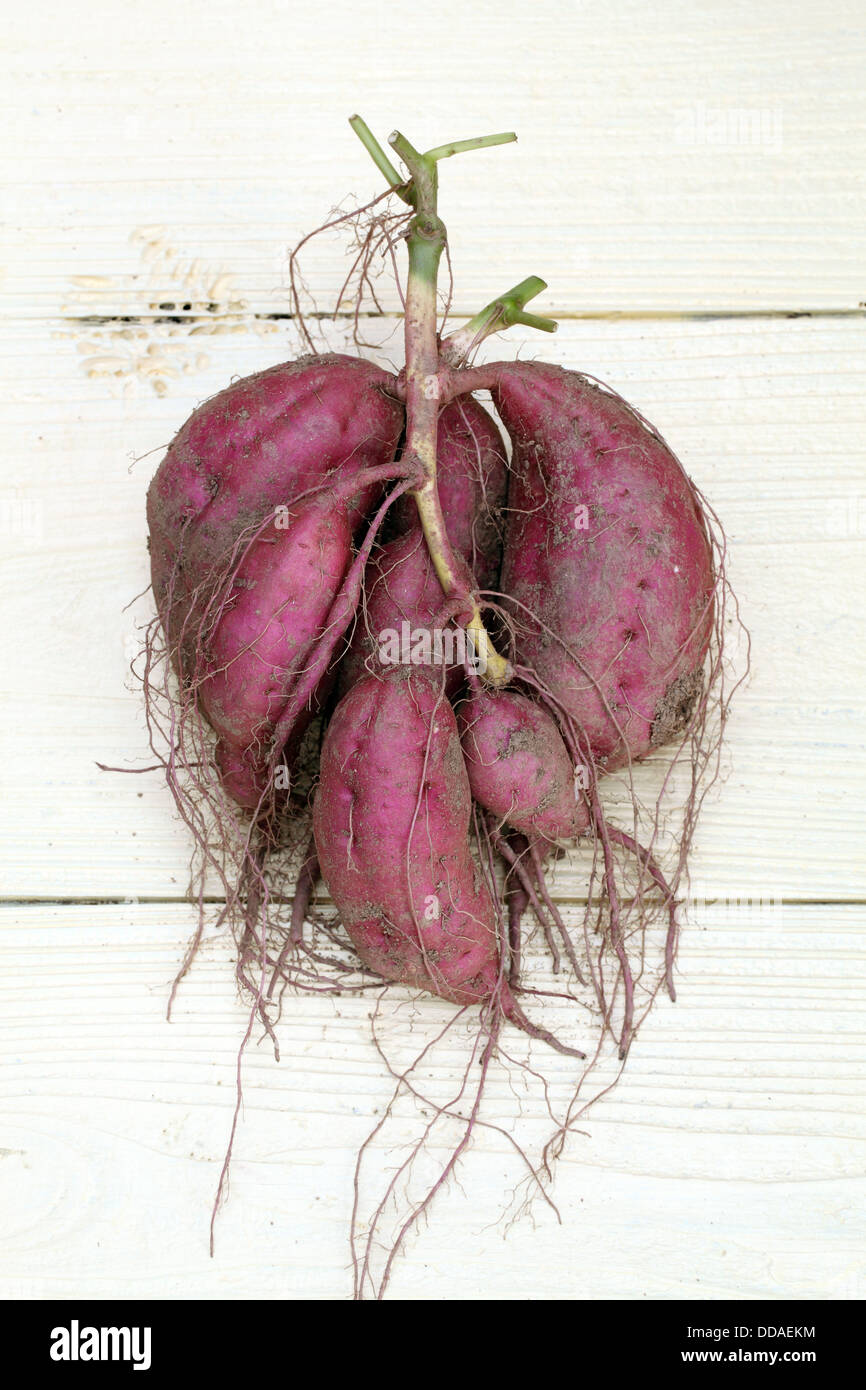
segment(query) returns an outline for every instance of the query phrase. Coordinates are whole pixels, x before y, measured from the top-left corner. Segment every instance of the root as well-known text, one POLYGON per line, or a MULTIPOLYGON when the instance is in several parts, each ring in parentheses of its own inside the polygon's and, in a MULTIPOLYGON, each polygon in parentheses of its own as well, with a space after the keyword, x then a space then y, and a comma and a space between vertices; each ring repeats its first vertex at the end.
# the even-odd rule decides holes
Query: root
POLYGON ((358 208, 335 212, 332 217, 300 240, 289 255, 289 293, 290 305, 304 350, 315 353, 328 346, 314 341, 310 320, 329 318, 335 322, 340 316, 351 316, 352 341, 360 351, 378 345, 365 342, 361 333, 361 321, 369 315, 364 302, 369 298, 378 317, 384 312, 376 292, 376 282, 388 263, 393 272, 401 302, 406 305, 396 261, 395 248, 413 215, 411 209, 388 207, 391 191, 387 190, 358 208), (338 228, 347 228, 353 236, 352 260, 331 312, 319 312, 305 285, 300 266, 300 255, 313 239, 338 228))
POLYGON ((626 1058, 631 1041, 634 1021, 634 979, 625 946, 624 932, 615 867, 610 847, 610 839, 596 783, 593 787, 593 818, 597 834, 601 842, 604 861, 605 884, 610 914, 610 934, 613 948, 620 965, 625 998, 623 1023, 619 1043, 619 1054, 622 1059, 626 1058))
POLYGON ((274 1043, 276 1059, 279 1060, 279 1051, 275 1036, 263 1008, 263 997, 265 976, 264 965, 261 970, 258 986, 254 988, 246 977, 244 967, 246 956, 246 937, 248 932, 253 932, 255 921, 261 920, 262 943, 265 937, 267 918, 267 887, 260 867, 252 883, 247 902, 246 928, 239 953, 237 968, 237 978, 253 995, 245 1032, 238 1050, 235 1075, 235 1101, 229 1135, 212 1208, 209 1230, 209 1254, 214 1256, 215 1224, 218 1213, 227 1194, 232 1155, 241 1111, 243 1096, 242 1075, 244 1054, 258 1016, 262 1018, 274 1043))
POLYGON ((544 859, 537 842, 531 842, 529 847, 539 893, 559 932, 577 981, 582 985, 586 983, 577 958, 570 935, 560 914, 548 891, 544 869, 544 859))
POLYGON ((679 932, 677 916, 677 903, 672 890, 652 855, 630 836, 615 827, 607 825, 606 830, 610 841, 621 845, 631 853, 639 863, 643 865, 664 895, 669 921, 665 941, 665 981, 668 994, 672 1002, 676 1002, 676 993, 673 977, 673 971, 679 932))
MULTIPOLYGON (((485 1118, 481 1112, 484 1095, 495 1061, 504 1066, 519 1066, 526 1076, 539 1082, 546 1095, 547 1082, 527 1064, 518 1064, 501 1049, 501 1021, 510 1014, 496 998, 482 1015, 456 1090, 441 1101, 421 1089, 420 1076, 432 1076, 436 1049, 445 1044, 467 1011, 458 1010, 421 1049, 408 1065, 395 1065, 377 1029, 381 998, 372 1017, 373 1041, 396 1086, 379 1120, 360 1146, 356 1163, 350 1237, 355 1300, 384 1299, 396 1260, 413 1230, 428 1216, 433 1202, 454 1178, 476 1130, 488 1131, 506 1140, 523 1171, 528 1191, 527 1201, 539 1197, 559 1221, 559 1212, 547 1189, 550 1175, 544 1164, 535 1164, 508 1129, 485 1118), (409 1115, 420 1123, 418 1137, 405 1146, 405 1155, 396 1166, 389 1164, 382 1195, 373 1202, 369 1216, 362 1218, 364 1192, 369 1183, 367 1172, 378 1149, 385 1147, 389 1125, 407 1124, 406 1105, 411 1104, 409 1115), (419 1195, 411 1196, 410 1183, 422 1159, 429 1161, 437 1139, 445 1125, 457 1128, 458 1136, 449 1146, 433 1180, 425 1178, 419 1195), (385 1229, 389 1216, 393 1224, 390 1235, 385 1229)), ((571 1056, 583 1056, 560 1045, 545 1030, 536 1028, 514 1007, 515 1020, 521 1028, 571 1056)))
MULTIPOLYGON (((520 885, 523 900, 532 906, 543 931, 553 962, 554 974, 560 971, 561 959, 551 925, 538 897, 531 872, 523 865, 521 857, 512 849, 507 840, 498 830, 494 823, 488 828, 491 838, 500 855, 510 867, 520 885)), ((516 927, 519 933, 519 917, 516 927)))
POLYGON ((554 1050, 563 1055, 585 1060, 587 1053, 567 1045, 548 1030, 530 1021, 520 1007, 513 998, 509 998, 503 1005, 504 1016, 531 1037, 544 1042, 554 1050))
POLYGON ((355 1170, 353 1207, 350 1228, 350 1244, 354 1274, 354 1298, 361 1302, 369 1294, 379 1301, 384 1297, 396 1257, 412 1229, 426 1213, 435 1196, 451 1176, 470 1141, 473 1129, 478 1120, 482 1098, 494 1049, 497 1023, 495 1015, 488 1037, 480 1030, 456 1092, 445 1104, 430 1103, 431 1114, 419 1138, 388 1181, 385 1192, 375 1208, 362 1237, 360 1225, 361 1182, 366 1155, 391 1117, 404 1090, 416 1098, 419 1093, 410 1079, 440 1040, 444 1038, 465 1011, 455 1014, 409 1066, 396 1073, 388 1060, 374 1026, 373 1035, 377 1050, 396 1079, 395 1091, 383 1115, 359 1149, 355 1170), (374 1258, 380 1241, 379 1231, 389 1204, 393 1202, 399 1183, 407 1177, 441 1119, 446 1116, 458 1118, 462 1132, 437 1177, 418 1201, 411 1203, 409 1214, 400 1222, 396 1234, 385 1246, 383 1269, 377 1273, 374 1258), (480 1048, 480 1077, 473 1091, 468 1116, 461 1115, 457 1109, 469 1087, 480 1048))
POLYGON ((507 836, 491 821, 488 829, 493 843, 517 882, 505 890, 509 914, 509 937, 511 961, 509 983, 514 985, 519 977, 520 935, 521 918, 527 906, 532 906, 543 932, 553 964, 553 973, 558 974, 561 968, 561 957, 553 928, 560 938, 577 982, 582 985, 586 984, 571 936, 554 901, 548 891, 544 869, 544 857, 537 843, 531 843, 523 836, 507 836))
POLYGON ((292 904, 289 932, 273 969, 267 995, 268 999, 272 998, 277 982, 285 976, 287 960, 291 952, 296 951, 303 938, 303 930, 311 899, 319 878, 319 866, 314 837, 311 836, 298 876, 292 904))
MULTIPOLYGON (((508 983, 512 989, 517 987, 520 979, 521 961, 521 923, 523 915, 530 902, 530 897, 519 876, 510 875, 506 880, 506 899, 508 911, 508 934, 509 956, 508 983)), ((505 837, 506 843, 511 853, 518 859, 522 858, 528 848, 528 843, 524 836, 514 833, 505 837)))

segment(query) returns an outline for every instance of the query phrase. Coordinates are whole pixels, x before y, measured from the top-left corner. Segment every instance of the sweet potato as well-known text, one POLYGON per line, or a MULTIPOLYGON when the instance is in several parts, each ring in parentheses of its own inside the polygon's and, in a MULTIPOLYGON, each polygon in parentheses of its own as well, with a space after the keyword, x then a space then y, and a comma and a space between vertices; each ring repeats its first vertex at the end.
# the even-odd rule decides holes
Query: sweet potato
POLYGON ((322 748, 320 778, 313 809, 313 827, 320 868, 344 925, 363 962, 384 978, 422 989, 461 1005, 494 1000, 504 1017, 566 1054, 581 1056, 526 1019, 503 977, 496 909, 488 884, 472 858, 468 837, 472 801, 455 715, 440 686, 428 673, 398 668, 383 675, 365 675, 339 703, 329 724, 322 748))
POLYGON ((487 999, 499 984, 499 955, 493 902, 487 885, 473 863, 468 841, 471 796, 453 711, 436 683, 425 675, 400 668, 387 674, 364 676, 337 706, 324 739, 313 823, 320 867, 344 924, 364 963, 388 980, 397 980, 463 1004, 487 999))
MULTIPOLYGON (((497 588, 501 557, 501 509, 506 497, 507 471, 504 445, 496 423, 477 401, 467 395, 445 405, 438 418, 437 445, 437 486, 443 514, 451 543, 456 553, 462 556, 475 576, 476 586, 483 590, 497 588)), ((394 508, 394 521, 401 531, 417 527, 417 511, 412 497, 405 497, 394 508)))
MULTIPOLYGON (((234 383, 199 407, 177 433, 151 484, 147 500, 153 587, 158 609, 172 631, 185 617, 192 593, 206 574, 223 565, 233 542, 243 533, 252 533, 277 506, 288 505, 335 474, 342 479, 393 459, 403 425, 403 407, 387 393, 395 379, 369 362, 335 353, 284 363, 234 383)), ((374 484, 346 500, 353 528, 380 489, 374 484)))
POLYGON ((458 718, 470 787, 475 800, 502 821, 531 840, 550 841, 573 838, 587 830, 589 819, 580 776, 574 770, 564 740, 553 718, 540 705, 517 691, 491 692, 479 687, 458 707, 458 718))
POLYGON ((702 689, 702 668, 713 625, 714 575, 707 532, 692 484, 664 442, 624 401, 574 372, 538 363, 498 364, 493 399, 514 445, 501 585, 509 596, 518 633, 517 654, 582 729, 594 764, 607 771, 642 757, 686 728, 702 689))
MULTIPOLYGON (((481 1115, 482 1094, 506 1019, 563 1052, 583 1057, 528 1021, 521 1010, 521 913, 532 908, 556 972, 567 962, 570 976, 555 993, 562 1019, 569 1001, 587 1010, 596 1030, 591 1061, 557 1102, 539 1074, 555 1131, 536 1159, 513 1140, 544 1197, 554 1163, 594 1094, 589 1077, 609 1033, 624 1058, 663 981, 674 999, 678 892, 700 803, 716 772, 728 699, 723 644, 727 588, 721 530, 659 435, 620 398, 576 373, 525 362, 475 364, 476 349, 491 335, 516 324, 552 332, 554 321, 525 311, 545 282, 530 275, 444 336, 436 276, 448 242, 438 207, 438 162, 445 155, 511 141, 509 131, 419 151, 398 131, 389 138, 400 172, 358 115, 350 121, 395 195, 331 217, 325 227, 350 226, 355 244, 338 303, 352 302, 356 346, 377 270, 406 241, 409 276, 396 286, 404 305, 405 368, 397 377, 353 356, 311 356, 240 381, 201 407, 175 437, 147 495, 157 616, 148 624, 143 674, 149 739, 197 848, 191 881, 198 891, 200 920, 177 981, 195 956, 207 920, 202 886, 216 874, 225 894, 218 914, 237 942, 236 975, 251 1003, 238 1061, 234 1118, 213 1212, 223 1197, 241 1104, 241 1056, 258 1018, 273 1040, 285 988, 334 994, 391 981, 480 1009, 479 1033, 457 1087, 427 1095, 422 1074, 445 1028, 408 1067, 385 1055, 396 1089, 357 1156, 351 1234, 356 1295, 383 1296, 397 1249, 461 1160, 481 1115), (548 886, 547 868, 564 840, 593 836, 581 923, 566 924, 548 886), (463 624, 480 656, 457 716, 452 707, 464 675, 454 661, 430 666, 416 635, 449 634, 463 624), (293 753, 340 660, 345 691, 333 714, 331 698, 287 800, 276 768, 293 753), (651 776, 622 785, 609 810, 602 777, 674 739, 652 808, 651 776), (379 1204, 366 1213, 367 1161, 386 1155, 386 1186, 379 1204), (308 910, 320 867, 339 916, 327 922, 308 910), (498 426, 471 394, 490 391, 514 448, 510 469, 498 426), (688 773, 682 815, 669 796, 678 757, 688 773), (452 1132, 457 1137, 428 1185, 429 1160, 452 1132), (391 1116, 401 1129, 399 1160, 388 1160, 391 1116), (405 1124, 413 1110, 420 1126, 417 1144, 405 1146, 405 1124), (671 849, 672 877, 654 857, 658 842, 671 849), (666 920, 663 957, 653 967, 657 925, 666 920), (314 786, 312 841, 305 813, 314 786), (341 920, 358 958, 335 931, 341 920), (287 877, 300 864, 293 901, 287 877), (213 729, 221 780, 214 775, 213 729)), ((312 350, 298 247, 288 261, 293 328, 312 350)))
MULTIPOLYGON (((387 543, 369 562, 365 577, 365 600, 359 611, 352 643, 340 665, 339 686, 341 693, 346 693, 365 672, 380 670, 388 654, 383 644, 383 634, 400 633, 401 648, 411 656, 412 633, 429 634, 440 627, 447 602, 420 527, 416 527, 387 543)), ((446 690, 449 696, 454 695, 462 682, 462 668, 455 660, 447 667, 446 690)), ((464 564, 460 576, 468 589, 474 588, 473 576, 464 564)))
MULTIPOLYGON (((395 379, 370 363, 346 356, 328 355, 283 364, 237 382, 197 409, 175 437, 148 490, 148 513, 153 587, 171 658, 190 700, 197 702, 220 736, 216 752, 224 788, 244 807, 255 807, 266 784, 271 735, 287 706, 290 691, 319 637, 350 560, 353 531, 377 495, 396 451, 403 422, 403 407, 386 393, 395 379)), ((283 733, 290 757, 317 701, 313 690, 283 733)))
MULTIPOLYGON (((351 531, 348 510, 329 490, 299 505, 287 529, 269 521, 246 551, 229 584, 229 592, 214 597, 214 613, 201 638, 207 673, 200 686, 200 705, 220 737, 217 752, 224 787, 240 805, 255 807, 265 787, 272 735, 295 682, 322 630, 351 556, 351 531)), ((285 751, 289 761, 312 711, 308 706, 293 724, 290 747, 285 751)))

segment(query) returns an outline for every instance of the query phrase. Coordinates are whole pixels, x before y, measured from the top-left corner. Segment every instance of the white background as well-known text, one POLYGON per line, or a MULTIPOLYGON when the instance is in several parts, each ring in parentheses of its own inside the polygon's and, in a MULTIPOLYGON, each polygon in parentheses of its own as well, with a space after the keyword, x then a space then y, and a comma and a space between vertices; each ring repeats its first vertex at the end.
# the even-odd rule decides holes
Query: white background
MULTIPOLYGON (((658 424, 726 522, 731 572, 753 640, 753 674, 731 717, 725 777, 701 820, 692 872, 697 894, 680 956, 679 1003, 658 1002, 616 1090, 589 1111, 560 1161, 553 1190, 562 1223, 541 1203, 510 1226, 500 1218, 520 1171, 503 1136, 484 1131, 393 1273, 397 1298, 859 1298, 866 1292, 863 1078, 864 846, 864 666, 861 622, 866 524, 865 30, 860 0, 565 3, 284 4, 154 0, 142 11, 104 0, 64 7, 33 0, 4 16, 2 323, 3 437, 0 521, 4 624, 2 781, 0 1290, 6 1297, 348 1298, 348 1231, 354 1154, 391 1092, 370 1037, 370 1000, 288 999, 280 1026, 281 1063, 264 1044, 249 1052, 231 1192, 208 1258, 207 1219, 231 1116, 235 1057, 247 1014, 233 987, 231 942, 209 938, 166 1024, 167 991, 195 917, 184 898, 190 846, 159 776, 112 777, 94 764, 147 763, 140 702, 126 669, 148 601, 123 609, 148 584, 143 494, 167 442, 195 405, 231 380, 297 352, 287 312, 286 251, 346 196, 378 193, 379 177, 345 122, 358 109, 382 138, 397 125, 419 146, 510 128, 520 143, 443 164, 441 206, 450 230, 458 312, 469 312, 530 272, 550 282, 537 308, 560 319, 558 338, 502 342, 602 376, 658 424), (187 302, 182 324, 156 323, 162 304, 187 302)), ((545 1131, 538 1101, 498 1074, 485 1113, 531 1146, 545 1131)), ((411 1046, 449 1007, 389 993, 380 1014, 397 1050, 411 1046)), ((306 261, 309 287, 327 305, 345 262, 327 246, 306 261)), ((565 906, 578 912, 586 878, 577 860, 556 879, 565 906)), ((566 1060, 531 1048, 562 1093, 571 1075, 566 1060)), ((431 1082, 446 1085, 466 1057, 461 1034, 431 1082)), ((374 329, 399 353, 392 319, 374 329)))

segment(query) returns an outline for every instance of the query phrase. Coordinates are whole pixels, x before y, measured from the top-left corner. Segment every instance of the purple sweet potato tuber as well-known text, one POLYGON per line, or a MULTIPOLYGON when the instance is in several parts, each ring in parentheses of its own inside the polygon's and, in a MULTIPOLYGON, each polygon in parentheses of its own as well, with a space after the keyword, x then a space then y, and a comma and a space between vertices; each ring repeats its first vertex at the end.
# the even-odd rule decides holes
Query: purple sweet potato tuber
MULTIPOLYGON (((329 490, 299 505, 285 530, 270 521, 250 545, 229 582, 229 592, 215 597, 212 622, 202 634, 202 653, 207 673, 200 684, 200 705, 219 736, 217 755, 227 792, 243 806, 255 807, 266 784, 271 737, 295 682, 322 630, 351 556, 351 530, 347 511, 329 490)), ((289 761, 312 711, 308 706, 293 725, 292 746, 285 751, 289 761)))
MULTIPOLYGON (((186 615, 192 593, 204 578, 225 564, 232 546, 240 534, 252 534, 275 508, 289 504, 334 476, 342 479, 393 459, 403 425, 403 407, 388 394, 395 378, 367 361, 332 353, 284 363, 234 383, 199 407, 177 433, 151 484, 147 501, 153 587, 158 609, 172 632, 186 615)), ((347 501, 353 527, 381 488, 365 487, 347 501)))
MULTIPOLYGON (((384 634, 399 634, 401 650, 411 657, 413 647, 412 632, 424 637, 440 630, 441 641, 447 640, 440 628, 447 602, 420 527, 415 528, 385 544, 368 564, 365 579, 365 600, 359 611, 352 643, 340 666, 340 691, 345 694, 364 673, 382 669, 383 661, 394 660, 383 641, 384 634)), ((462 681, 462 666, 455 660, 448 664, 446 686, 449 696, 455 694, 462 681)), ((473 577, 457 555, 460 578, 468 590, 474 588, 473 577)))
POLYGON ((471 856, 469 837, 472 798, 455 716, 440 686, 428 673, 398 668, 382 676, 372 674, 361 679, 336 707, 325 736, 313 815, 315 842, 321 870, 344 925, 363 962, 384 978, 422 989, 461 1005, 495 1000, 506 1018, 568 1055, 579 1055, 527 1020, 503 977, 496 909, 489 885, 471 856))
POLYGON ((572 717, 584 735, 593 761, 607 771, 642 757, 685 730, 702 693, 704 661, 714 622, 714 575, 708 535, 693 486, 671 451, 625 402, 572 371, 534 362, 499 365, 493 399, 514 445, 502 577, 518 632, 517 655, 572 717))
MULTIPOLYGON (((366 361, 346 356, 330 355, 286 363, 237 382, 201 406, 177 433, 148 492, 152 582, 173 665, 219 735, 217 757, 225 790, 243 807, 256 807, 266 784, 270 739, 292 687, 319 638, 352 555, 352 534, 383 489, 373 470, 386 471, 394 458, 403 424, 403 407, 387 393, 395 379, 366 361)), ((317 701, 313 694, 285 734, 289 758, 317 701)))
POLYGON ((438 685, 428 676, 401 668, 388 674, 364 676, 337 706, 324 739, 313 823, 320 866, 342 919, 363 961, 386 979, 397 980, 464 1004, 487 999, 499 984, 499 954, 493 902, 488 887, 473 863, 468 836, 472 801, 454 714, 438 685))
POLYGON ((491 692, 480 687, 459 705, 458 715, 462 746, 473 798, 507 825, 534 841, 552 841, 575 838, 589 827, 588 810, 565 743, 553 717, 533 700, 516 691, 491 692))

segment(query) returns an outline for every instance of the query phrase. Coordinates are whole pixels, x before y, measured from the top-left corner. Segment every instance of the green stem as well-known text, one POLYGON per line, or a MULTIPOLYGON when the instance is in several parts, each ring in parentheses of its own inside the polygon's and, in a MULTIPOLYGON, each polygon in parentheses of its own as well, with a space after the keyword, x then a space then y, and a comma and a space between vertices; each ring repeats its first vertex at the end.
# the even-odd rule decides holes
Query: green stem
POLYGON ((534 328, 539 331, 554 333, 558 331, 558 325, 556 321, 549 318, 525 312, 516 311, 506 315, 506 325, 521 324, 534 328))
POLYGON ((404 162, 410 171, 414 195, 413 204, 420 215, 436 219, 437 213, 438 185, 438 174, 435 162, 417 151, 399 131, 393 131, 387 141, 404 162))
POLYGON ((518 136, 513 132, 508 132, 488 136, 476 137, 440 146, 427 152, 425 157, 435 162, 459 153, 485 148, 508 143, 516 142, 518 136))
MULTIPOLYGON (((451 373, 440 361, 437 331, 437 280, 440 261, 446 245, 446 228, 438 214, 438 182, 437 159, 458 151, 456 144, 422 155, 399 131, 391 133, 388 143, 404 162, 411 176, 411 204, 416 209, 406 234, 409 262, 404 328, 406 349, 405 396, 407 426, 403 458, 407 472, 414 472, 424 480, 412 491, 433 565, 446 597, 466 598, 470 616, 466 626, 488 683, 506 685, 512 674, 510 665, 496 651, 486 631, 476 596, 467 592, 445 524, 437 486, 437 451, 438 421, 443 385, 451 380, 451 373)), ((464 142, 466 148, 481 148, 483 140, 464 142)), ((505 136, 488 137, 486 143, 503 143, 505 136)), ((363 140, 381 168, 381 163, 367 141, 363 140)))
POLYGON ((369 153, 391 188, 398 192, 411 206, 413 199, 407 195, 406 183, 389 159, 386 153, 363 120, 358 114, 349 118, 350 125, 369 153))
POLYGON ((453 366, 458 365, 472 348, 478 346, 484 339, 517 323, 548 332, 556 332, 558 326, 555 320, 524 312, 526 303, 547 288, 546 282, 532 275, 488 304, 462 327, 444 339, 441 344, 442 359, 453 366))

